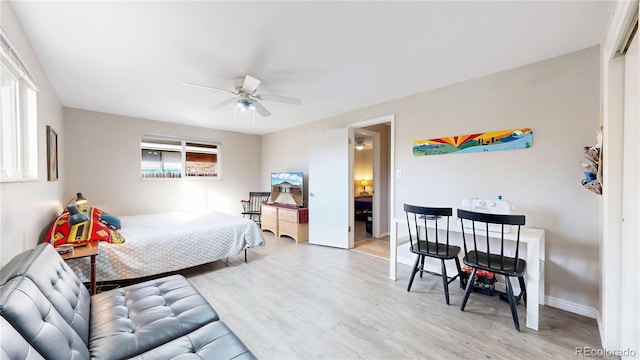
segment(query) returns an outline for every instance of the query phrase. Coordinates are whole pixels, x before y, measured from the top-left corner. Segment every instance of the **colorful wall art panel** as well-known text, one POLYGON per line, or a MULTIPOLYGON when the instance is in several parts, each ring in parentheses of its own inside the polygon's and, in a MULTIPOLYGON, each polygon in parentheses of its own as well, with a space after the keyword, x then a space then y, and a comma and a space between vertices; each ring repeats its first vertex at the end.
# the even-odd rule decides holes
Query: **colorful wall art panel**
POLYGON ((529 128, 516 129, 473 134, 414 141, 413 146, 413 156, 419 156, 458 153, 464 153, 494 151, 524 149, 530 148, 533 144, 533 131, 529 128))

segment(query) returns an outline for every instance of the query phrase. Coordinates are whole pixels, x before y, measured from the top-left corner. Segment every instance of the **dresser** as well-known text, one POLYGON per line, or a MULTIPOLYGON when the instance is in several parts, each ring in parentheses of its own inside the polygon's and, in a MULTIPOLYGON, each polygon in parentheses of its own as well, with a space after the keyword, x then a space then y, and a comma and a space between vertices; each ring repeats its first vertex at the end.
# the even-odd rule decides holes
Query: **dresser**
POLYGON ((294 208, 272 204, 263 204, 261 208, 261 231, 267 230, 273 232, 276 237, 287 236, 292 238, 298 243, 308 241, 308 208, 294 208))

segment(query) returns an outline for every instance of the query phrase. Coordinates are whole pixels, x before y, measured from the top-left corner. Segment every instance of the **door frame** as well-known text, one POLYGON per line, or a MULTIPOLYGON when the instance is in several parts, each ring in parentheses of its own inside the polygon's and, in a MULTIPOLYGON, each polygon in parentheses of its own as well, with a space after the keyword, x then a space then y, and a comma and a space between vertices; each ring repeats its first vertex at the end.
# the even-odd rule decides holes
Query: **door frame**
MULTIPOLYGON (((374 125, 389 123, 390 129, 390 144, 389 185, 388 192, 389 200, 388 217, 389 215, 388 223, 390 227, 395 217, 395 113, 379 117, 348 124, 347 127, 351 129, 349 133, 351 145, 355 142, 353 129, 366 127, 374 125)), ((373 181, 374 185, 374 192, 380 192, 380 183, 379 178, 380 174, 379 165, 380 157, 379 144, 374 144, 374 177, 373 181)), ((354 147, 352 146, 350 148, 349 178, 353 180, 353 157, 354 147)), ((379 197, 373 196, 374 201, 378 200, 378 204, 373 203, 373 215, 376 220, 376 208, 379 209, 379 197)), ((354 232, 351 231, 349 235, 350 241, 350 248, 353 248, 354 242, 354 232)), ((353 214, 351 214, 349 222, 352 230, 354 227, 353 214)), ((379 221, 374 221, 378 224, 377 233, 380 234, 379 221)), ((352 194, 350 202, 353 203, 353 191, 351 191, 352 194)), ((353 188, 353 181, 351 181, 351 188, 353 188)))
MULTIPOLYGON (((372 180, 373 185, 372 200, 372 208, 373 210, 371 215, 373 220, 372 236, 375 238, 381 237, 380 228, 380 196, 375 196, 376 193, 380 194, 380 180, 381 175, 380 168, 380 133, 360 128, 354 128, 354 138, 356 133, 370 136, 373 140, 373 154, 372 161, 373 165, 372 180)), ((351 168, 349 176, 353 179, 353 165, 351 168)), ((356 150, 353 150, 354 155, 353 156, 355 163, 355 156, 356 150)), ((355 198, 355 191, 352 198, 355 198)))

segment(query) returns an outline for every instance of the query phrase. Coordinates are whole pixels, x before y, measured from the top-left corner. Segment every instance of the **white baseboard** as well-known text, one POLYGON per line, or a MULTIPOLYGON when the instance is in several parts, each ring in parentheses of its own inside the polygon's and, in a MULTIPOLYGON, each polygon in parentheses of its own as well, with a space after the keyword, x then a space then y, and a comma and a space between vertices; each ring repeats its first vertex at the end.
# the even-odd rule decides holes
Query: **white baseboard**
POLYGON ((578 304, 568 301, 548 296, 545 296, 545 304, 556 308, 574 313, 592 318, 597 318, 597 310, 594 308, 578 304))
POLYGON ((401 256, 398 256, 397 258, 397 262, 399 263, 413 267, 415 260, 415 258, 413 258, 413 259, 401 256))
POLYGON ((604 328, 603 322, 602 319, 602 315, 601 311, 597 310, 596 316, 596 320, 597 322, 602 346, 605 347, 604 328))

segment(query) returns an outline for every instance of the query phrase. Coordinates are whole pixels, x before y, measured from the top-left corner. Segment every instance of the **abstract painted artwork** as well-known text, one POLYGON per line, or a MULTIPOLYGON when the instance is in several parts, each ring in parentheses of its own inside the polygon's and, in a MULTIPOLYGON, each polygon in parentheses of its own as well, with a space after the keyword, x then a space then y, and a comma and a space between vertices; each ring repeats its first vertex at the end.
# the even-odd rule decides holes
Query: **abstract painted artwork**
POLYGON ((529 128, 516 129, 497 131, 439 138, 424 140, 418 140, 413 142, 413 156, 419 156, 458 153, 464 153, 507 150, 525 149, 530 148, 533 144, 533 131, 529 128))
POLYGON ((46 127, 47 145, 47 177, 48 181, 53 181, 58 180, 58 154, 57 133, 49 126, 46 127))

